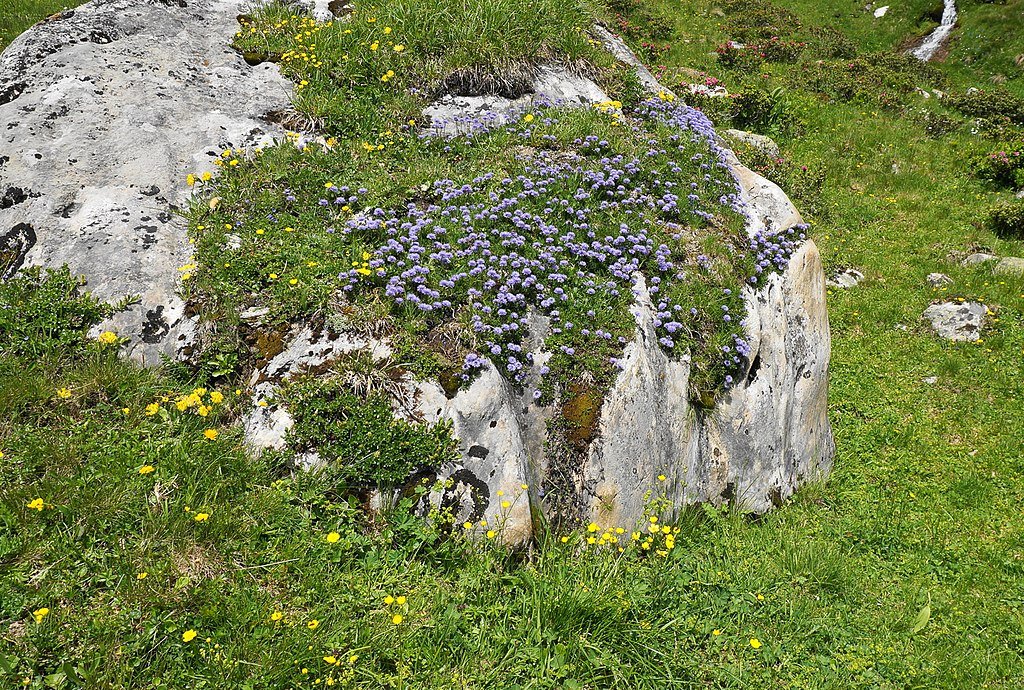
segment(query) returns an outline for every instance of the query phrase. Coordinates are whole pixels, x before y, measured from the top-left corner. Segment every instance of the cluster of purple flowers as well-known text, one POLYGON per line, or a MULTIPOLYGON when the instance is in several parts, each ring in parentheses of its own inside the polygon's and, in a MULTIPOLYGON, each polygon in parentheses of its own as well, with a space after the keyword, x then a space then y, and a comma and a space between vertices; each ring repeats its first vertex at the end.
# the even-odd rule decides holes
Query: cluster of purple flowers
MULTIPOLYGON (((542 130, 558 121, 553 110, 528 126, 509 125, 509 130, 540 148, 522 157, 522 171, 508 176, 485 173, 466 181, 438 179, 429 186, 426 203, 410 202, 401 209, 371 208, 354 215, 340 231, 377 244, 364 268, 343 272, 344 290, 355 291, 370 278, 398 307, 438 319, 464 317, 474 332, 478 351, 465 356, 462 376, 467 379, 490 359, 511 379, 522 384, 536 363, 526 344, 533 314, 546 316, 549 330, 543 350, 574 357, 579 349, 620 353, 632 326, 628 310, 639 273, 645 275, 647 288, 657 306, 655 323, 661 345, 668 350, 687 347, 688 320, 697 314, 696 306, 668 298, 673 283, 697 278, 684 273, 686 230, 744 212, 739 192, 711 123, 699 110, 654 98, 644 103, 625 127, 633 145, 624 148, 595 135, 577 138, 568 149, 557 146, 558 138, 542 130)), ((751 250, 758 256, 757 272, 781 266, 797 242, 793 233, 763 233, 751 239, 751 250)), ((739 335, 722 353, 727 368, 739 368, 750 349, 739 335)), ((728 324, 743 317, 722 304, 721 323, 728 324)), ((466 127, 470 136, 479 136, 496 121, 466 127)), ((547 367, 536 367, 540 377, 548 373, 547 367)))
POLYGON ((807 237, 808 225, 801 223, 787 228, 759 231, 753 234, 750 239, 750 250, 754 260, 754 274, 747 279, 751 285, 757 285, 759 281, 759 276, 766 271, 772 272, 781 271, 787 266, 792 255, 807 237))

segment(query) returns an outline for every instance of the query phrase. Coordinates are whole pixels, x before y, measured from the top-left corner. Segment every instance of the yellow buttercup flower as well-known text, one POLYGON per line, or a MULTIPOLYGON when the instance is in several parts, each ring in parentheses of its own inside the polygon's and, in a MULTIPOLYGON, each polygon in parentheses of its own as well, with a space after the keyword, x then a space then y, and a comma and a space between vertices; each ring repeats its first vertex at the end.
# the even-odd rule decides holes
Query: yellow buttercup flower
POLYGON ((205 438, 212 441, 216 439, 219 435, 217 430, 212 428, 206 429, 203 433, 205 438))
POLYGON ((756 638, 751 638, 749 642, 750 646, 755 649, 759 649, 762 645, 762 643, 756 638))
POLYGON ((399 625, 402 623, 404 619, 402 615, 400 614, 396 614, 392 617, 392 621, 394 625, 399 625))
POLYGON ((283 612, 279 611, 275 611, 271 614, 270 619, 275 622, 278 622, 282 620, 284 616, 283 612))
POLYGON ((405 596, 398 596, 396 600, 397 604, 401 605, 405 604, 407 600, 405 596))
POLYGON ((72 396, 71 390, 65 387, 61 387, 63 388, 58 389, 57 394, 58 398, 63 399, 68 399, 72 396))
POLYGON ((118 337, 114 332, 110 331, 105 331, 98 336, 98 340, 103 344, 108 345, 116 343, 118 339, 118 337))
POLYGON ((210 516, 209 514, 204 512, 196 513, 193 519, 197 522, 203 522, 208 520, 210 516))
POLYGON ((340 539, 340 533, 331 531, 326 537, 326 541, 329 543, 337 543, 340 539))
POLYGON ((37 624, 41 623, 45 617, 49 614, 50 610, 46 607, 43 607, 36 610, 32 614, 37 624))
POLYGON ((405 50, 405 45, 401 44, 396 44, 393 48, 394 52, 401 52, 405 50))
POLYGON ((190 642, 197 637, 197 633, 194 629, 190 629, 185 631, 182 636, 182 640, 186 643, 190 642))
POLYGON ((217 391, 210 392, 210 399, 212 403, 216 404, 220 404, 224 398, 223 394, 217 391))
POLYGON ((42 498, 36 498, 27 504, 27 507, 41 512, 44 508, 44 502, 42 498))
POLYGON ((310 630, 314 630, 318 627, 320 623, 318 619, 313 619, 308 622, 306 627, 310 629, 310 630))
POLYGON ((138 580, 142 580, 149 576, 147 572, 141 572, 137 573, 136 578, 138 580))
POLYGON ((392 605, 395 601, 393 597, 389 595, 384 598, 384 603, 387 605, 392 605))
POLYGON ((145 475, 151 473, 155 471, 155 467, 147 464, 140 467, 138 471, 140 475, 145 475))

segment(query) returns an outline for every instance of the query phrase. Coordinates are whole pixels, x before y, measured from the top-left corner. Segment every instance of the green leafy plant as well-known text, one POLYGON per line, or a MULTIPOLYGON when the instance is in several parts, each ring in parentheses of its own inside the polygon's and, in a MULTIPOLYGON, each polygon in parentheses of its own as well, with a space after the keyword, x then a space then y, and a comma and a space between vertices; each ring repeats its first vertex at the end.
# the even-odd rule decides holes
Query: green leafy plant
POLYGON ((46 269, 36 266, 25 269, 10 279, 0 283, 0 353, 12 356, 38 355, 59 350, 73 351, 84 346, 86 331, 113 313, 116 308, 101 302, 82 290, 85 281, 72 275, 67 265, 59 269, 46 269))
POLYGON ((380 487, 393 487, 403 483, 416 468, 435 468, 459 457, 449 424, 418 424, 395 418, 387 398, 376 392, 365 398, 357 395, 338 378, 319 379, 307 378, 286 390, 284 397, 295 419, 295 425, 289 433, 289 443, 292 449, 299 452, 314 451, 331 466, 331 470, 352 490, 380 487))

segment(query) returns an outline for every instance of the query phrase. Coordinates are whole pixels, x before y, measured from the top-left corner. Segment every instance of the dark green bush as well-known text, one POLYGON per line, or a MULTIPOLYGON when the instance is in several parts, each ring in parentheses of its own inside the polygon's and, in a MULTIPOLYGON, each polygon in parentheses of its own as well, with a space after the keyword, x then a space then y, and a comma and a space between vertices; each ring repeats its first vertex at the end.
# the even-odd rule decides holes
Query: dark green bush
POLYGON ((989 212, 988 225, 997 236, 1006 239, 1024 239, 1024 202, 1020 201, 1008 202, 993 207, 989 212))
POLYGON ((717 60, 723 67, 745 71, 755 71, 762 65, 766 57, 764 52, 757 45, 743 46, 730 41, 716 47, 717 60))
POLYGON ((946 96, 945 102, 948 106, 968 116, 997 121, 1003 119, 1019 125, 1024 124, 1024 99, 1004 89, 995 88, 986 90, 979 89, 957 94, 953 93, 946 96))
POLYGON ((1014 188, 1024 188, 1024 142, 1003 147, 987 155, 977 158, 974 162, 973 168, 976 176, 1003 186, 1014 188))
POLYGON ((102 303, 86 292, 82 293, 83 280, 72 276, 67 266, 54 270, 34 266, 23 270, 8 280, 0 283, 0 355, 15 356, 36 356, 60 350, 71 353, 84 346, 86 331, 114 312, 113 307, 102 303))
POLYGON ((348 487, 353 490, 377 487, 395 487, 407 480, 413 471, 420 468, 434 468, 458 458, 457 446, 448 424, 415 424, 395 418, 387 398, 378 394, 363 398, 355 394, 337 379, 321 379, 309 378, 298 383, 286 392, 289 408, 296 422, 289 434, 289 446, 298 452, 316 451, 348 487))
POLYGON ((785 38, 792 36, 801 28, 801 23, 797 15, 766 0, 728 0, 723 4, 728 18, 725 27, 731 39, 745 43, 752 43, 768 41, 774 37, 785 38))
POLYGON ((831 27, 816 27, 810 30, 809 48, 813 54, 819 57, 829 59, 850 59, 856 57, 858 53, 857 45, 840 31, 831 27))
POLYGON ((640 39, 668 40, 673 36, 675 26, 673 17, 660 9, 655 7, 648 6, 638 0, 613 0, 607 4, 615 14, 616 30, 629 38, 640 39))

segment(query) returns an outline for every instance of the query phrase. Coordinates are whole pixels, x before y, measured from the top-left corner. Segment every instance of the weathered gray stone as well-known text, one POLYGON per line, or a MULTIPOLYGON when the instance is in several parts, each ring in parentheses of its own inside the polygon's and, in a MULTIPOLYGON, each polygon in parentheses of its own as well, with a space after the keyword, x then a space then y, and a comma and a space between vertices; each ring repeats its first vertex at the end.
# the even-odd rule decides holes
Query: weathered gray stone
POLYGON ((93 295, 112 302, 136 294, 139 302, 101 326, 127 338, 132 357, 156 365, 161 355, 176 356, 190 344, 194 325, 177 293, 180 267, 189 263, 191 254, 182 218, 173 212, 189 203, 185 175, 213 169, 212 161, 222 148, 247 146, 279 131, 259 118, 268 111, 288 105, 291 87, 270 63, 251 68, 229 46, 242 0, 191 0, 187 3, 96 0, 41 23, 14 41, 0 57, 0 161, 0 190, 16 187, 25 190, 25 200, 0 211, 0 237, 18 228, 24 240, 19 264, 69 265, 74 272, 85 275, 93 295))
POLYGON ((997 274, 1011 276, 1024 276, 1024 258, 1012 257, 1004 257, 995 264, 993 271, 997 274))
POLYGON ((981 252, 977 252, 969 255, 963 259, 962 264, 966 266, 973 266, 987 263, 995 261, 998 261, 999 257, 988 253, 981 252))
POLYGON ((980 338, 989 310, 983 303, 972 302, 948 302, 931 305, 924 311, 924 317, 931 322, 932 327, 939 336, 954 341, 976 341, 980 338))
POLYGON ((622 39, 616 36, 600 25, 595 25, 593 29, 594 35, 617 60, 633 68, 643 87, 651 94, 666 93, 671 94, 672 92, 661 84, 625 43, 622 39))
POLYGON ((827 286, 832 288, 841 289, 849 289, 857 286, 864 280, 864 273, 852 268, 847 268, 833 274, 827 281, 827 286))
POLYGON ((512 99, 494 95, 480 96, 460 96, 446 95, 423 110, 423 114, 431 121, 431 129, 447 136, 474 132, 478 130, 506 124, 517 120, 534 107, 544 104, 555 104, 571 107, 580 107, 608 101, 608 96, 591 80, 557 65, 544 65, 539 68, 531 93, 512 99))
POLYGON ((939 288, 945 286, 950 285, 954 282, 952 278, 945 274, 941 273, 929 273, 926 278, 927 283, 934 288, 939 288))
POLYGON ((734 140, 735 140, 760 150, 775 158, 779 157, 781 152, 777 143, 769 137, 751 132, 735 129, 727 129, 723 133, 734 140))

